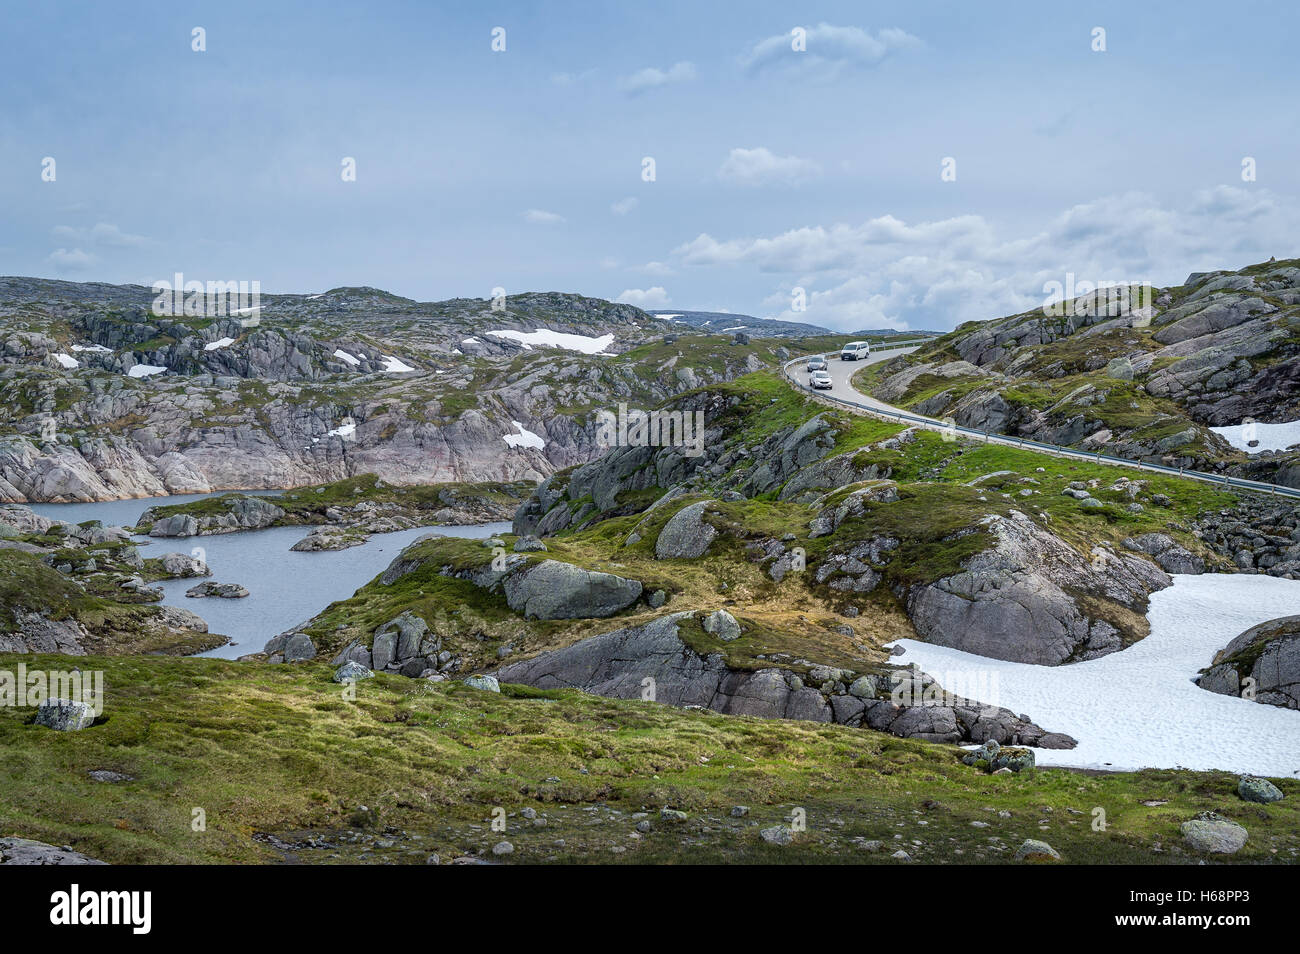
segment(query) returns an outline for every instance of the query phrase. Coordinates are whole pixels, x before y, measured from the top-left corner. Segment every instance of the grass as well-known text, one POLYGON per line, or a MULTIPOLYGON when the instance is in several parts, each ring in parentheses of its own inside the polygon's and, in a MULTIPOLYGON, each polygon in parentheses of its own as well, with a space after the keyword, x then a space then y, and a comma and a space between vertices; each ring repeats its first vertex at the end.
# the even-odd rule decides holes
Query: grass
MULTIPOLYGON (((1091 775, 1052 769, 996 778, 959 764, 958 749, 832 725, 746 718, 677 710, 650 703, 508 687, 501 695, 387 676, 364 681, 350 702, 323 665, 273 666, 203 660, 87 658, 81 668, 104 671, 107 700, 101 720, 79 733, 54 733, 30 723, 31 710, 0 709, 0 834, 36 838, 116 863, 277 862, 281 855, 254 834, 271 832, 289 840, 316 832, 333 847, 293 853, 295 860, 422 862, 431 851, 444 858, 482 852, 505 837, 517 847, 511 861, 691 862, 893 862, 888 856, 900 843, 916 860, 939 863, 1004 862, 1025 837, 1045 839, 1074 863, 1153 863, 1197 860, 1180 852, 1178 824, 1200 811, 1216 810, 1248 827, 1251 837, 1234 862, 1294 861, 1300 851, 1300 782, 1280 780, 1288 799, 1265 807, 1237 800, 1232 774, 1167 771, 1091 775), (797 807, 807 814, 807 830, 785 849, 762 843, 758 828, 782 823, 797 807), (634 838, 632 812, 649 811, 656 831, 634 838), (98 783, 86 775, 97 768, 134 776, 127 783, 98 783), (661 806, 685 811, 688 820, 674 824, 657 818, 661 806), (526 823, 517 813, 530 806, 547 819, 545 828, 526 823), (490 830, 494 807, 506 814, 505 833, 490 830), (1106 831, 1091 830, 1096 808, 1106 811, 1106 831), (863 851, 862 839, 884 841, 884 852, 863 851), (735 804, 751 807, 744 820, 729 817, 735 804), (195 809, 203 811, 206 830, 194 831, 195 809), (353 842, 345 831, 371 833, 353 842)), ((5 656, 0 666, 65 667, 63 657, 5 656)))

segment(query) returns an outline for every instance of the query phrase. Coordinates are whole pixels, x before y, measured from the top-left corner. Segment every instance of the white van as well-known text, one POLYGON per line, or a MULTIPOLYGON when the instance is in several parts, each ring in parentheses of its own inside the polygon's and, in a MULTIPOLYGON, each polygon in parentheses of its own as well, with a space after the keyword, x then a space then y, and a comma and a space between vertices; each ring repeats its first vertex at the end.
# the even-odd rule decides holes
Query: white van
POLYGON ((865 359, 870 355, 871 351, 869 342, 863 341, 851 342, 844 345, 840 354, 841 360, 847 361, 865 359))

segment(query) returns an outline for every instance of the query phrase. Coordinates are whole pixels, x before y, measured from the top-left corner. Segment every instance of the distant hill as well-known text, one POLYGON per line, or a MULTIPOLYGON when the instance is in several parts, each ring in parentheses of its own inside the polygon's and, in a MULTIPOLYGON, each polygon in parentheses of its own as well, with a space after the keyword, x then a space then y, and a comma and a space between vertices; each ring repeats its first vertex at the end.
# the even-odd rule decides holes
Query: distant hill
POLYGON ((722 312, 651 310, 650 314, 709 333, 721 334, 743 332, 753 337, 799 337, 837 334, 831 329, 806 323, 762 318, 739 314, 722 312))

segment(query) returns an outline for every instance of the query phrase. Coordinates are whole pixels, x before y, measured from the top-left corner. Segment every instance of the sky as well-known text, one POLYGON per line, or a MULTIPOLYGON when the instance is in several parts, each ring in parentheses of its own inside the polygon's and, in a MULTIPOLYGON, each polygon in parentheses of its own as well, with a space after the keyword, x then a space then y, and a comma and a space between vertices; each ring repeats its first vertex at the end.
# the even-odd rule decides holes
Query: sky
POLYGON ((1297 5, 1285 3, 1094 3, 628 2, 84 2, 0 3, 0 274, 152 285, 156 280, 259 281, 263 292, 317 293, 336 286, 369 285, 422 301, 561 290, 662 309, 727 311, 853 330, 881 327, 939 330, 1040 306, 1055 285, 1124 280, 1178 285, 1190 273, 1300 255, 1300 112, 1295 109, 1297 5))

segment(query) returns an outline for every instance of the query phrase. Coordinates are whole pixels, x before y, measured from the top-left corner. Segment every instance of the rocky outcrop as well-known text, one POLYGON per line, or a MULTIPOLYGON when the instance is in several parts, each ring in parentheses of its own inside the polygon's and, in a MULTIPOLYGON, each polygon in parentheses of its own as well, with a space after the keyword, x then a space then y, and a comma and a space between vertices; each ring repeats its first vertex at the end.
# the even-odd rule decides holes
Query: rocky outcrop
POLYGON ((1200 687, 1220 694, 1238 696, 1266 704, 1300 710, 1300 614, 1271 620, 1247 629, 1216 654, 1212 665, 1201 673, 1196 682, 1200 687))
POLYGON ((61 848, 34 840, 12 837, 0 838, 0 865, 102 865, 106 863, 65 847, 61 848))
POLYGON ((0 632, 0 652, 35 653, 53 653, 78 656, 88 654, 85 646, 91 637, 85 626, 75 619, 55 620, 43 613, 16 609, 14 613, 16 628, 11 632, 0 632))
POLYGON ((178 514, 159 518, 154 508, 149 508, 141 515, 138 525, 142 527, 149 526, 148 534, 152 537, 185 537, 197 535, 223 534, 245 530, 261 529, 272 525, 286 513, 283 509, 261 497, 240 495, 233 495, 218 501, 227 503, 226 509, 218 513, 207 513, 197 516, 190 514, 178 514))
POLYGON ((828 667, 813 667, 804 677, 789 669, 772 668, 753 671, 730 668, 723 653, 695 650, 681 637, 683 627, 700 627, 694 612, 669 613, 643 625, 615 630, 499 669, 495 674, 499 680, 545 688, 575 688, 611 698, 647 699, 675 706, 698 706, 729 714, 831 722, 886 731, 896 735, 945 742, 994 740, 1011 743, 1070 748, 1074 740, 1050 733, 1006 710, 929 691, 934 681, 907 669, 863 675, 828 667))
POLYGON ((1205 562, 1180 545, 1167 535, 1159 533, 1147 533, 1137 537, 1125 538, 1122 542, 1127 549, 1151 555, 1162 569, 1171 574, 1202 574, 1205 570, 1205 562))
POLYGON ((1168 575, 1142 558, 1113 553, 1095 563, 1015 510, 1009 517, 989 516, 981 527, 994 536, 994 545, 971 557, 960 572, 912 589, 905 596, 906 609, 919 635, 926 641, 993 658, 1042 665, 1055 665, 1098 657, 1118 650, 1146 633, 1144 615, 1149 593, 1171 584, 1168 575))
POLYGON ((555 560, 545 560, 513 573, 505 578, 503 587, 509 607, 529 618, 551 620, 610 616, 630 606, 640 597, 643 587, 639 581, 626 579, 613 574, 588 570, 555 560))
POLYGON ((201 598, 212 597, 230 599, 244 598, 250 595, 248 590, 240 584, 230 583, 221 583, 209 581, 200 584, 186 591, 186 597, 201 598))
POLYGON ((717 535, 717 530, 702 519, 708 507, 708 501, 701 501, 682 508, 662 527, 655 544, 656 559, 694 559, 704 555, 717 535))

